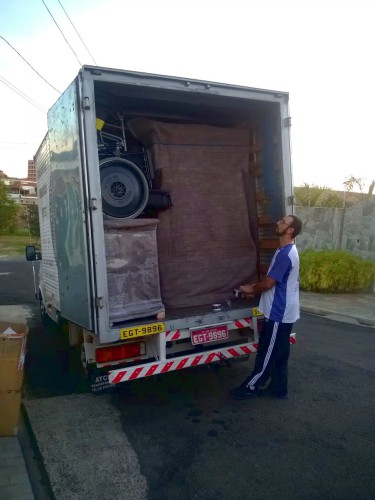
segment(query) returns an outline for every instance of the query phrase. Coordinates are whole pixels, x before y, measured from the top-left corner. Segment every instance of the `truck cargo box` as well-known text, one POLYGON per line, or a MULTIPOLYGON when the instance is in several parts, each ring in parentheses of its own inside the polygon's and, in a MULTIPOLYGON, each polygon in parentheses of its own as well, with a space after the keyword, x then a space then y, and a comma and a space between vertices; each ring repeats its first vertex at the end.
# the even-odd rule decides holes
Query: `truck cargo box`
POLYGON ((136 367, 157 360, 161 363, 186 353, 204 352, 209 347, 221 346, 211 359, 231 356, 230 346, 243 346, 257 330, 257 304, 233 297, 233 290, 242 284, 252 282, 264 274, 278 243, 274 228, 274 221, 292 211, 293 195, 290 159, 288 93, 181 78, 85 66, 48 113, 48 133, 35 155, 43 258, 39 294, 46 313, 56 320, 65 319, 83 343, 85 365, 103 366, 107 363, 124 363, 136 367), (120 350, 118 345, 128 345, 139 339, 139 350, 120 350))

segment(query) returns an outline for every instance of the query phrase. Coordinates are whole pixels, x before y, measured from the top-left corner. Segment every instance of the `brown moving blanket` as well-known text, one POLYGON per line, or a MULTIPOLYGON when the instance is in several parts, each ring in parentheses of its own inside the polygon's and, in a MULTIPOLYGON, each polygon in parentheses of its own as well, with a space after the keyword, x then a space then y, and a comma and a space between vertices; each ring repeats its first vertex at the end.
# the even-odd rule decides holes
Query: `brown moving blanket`
POLYGON ((231 297, 233 289, 239 285, 256 279, 256 248, 250 232, 249 213, 249 186, 252 181, 249 175, 249 128, 245 127, 228 129, 203 125, 192 125, 163 123, 145 119, 134 119, 128 125, 135 137, 151 150, 156 176, 160 178, 160 188, 171 193, 173 205, 170 209, 159 213, 157 236, 162 299, 165 306, 173 308, 221 302, 231 297))

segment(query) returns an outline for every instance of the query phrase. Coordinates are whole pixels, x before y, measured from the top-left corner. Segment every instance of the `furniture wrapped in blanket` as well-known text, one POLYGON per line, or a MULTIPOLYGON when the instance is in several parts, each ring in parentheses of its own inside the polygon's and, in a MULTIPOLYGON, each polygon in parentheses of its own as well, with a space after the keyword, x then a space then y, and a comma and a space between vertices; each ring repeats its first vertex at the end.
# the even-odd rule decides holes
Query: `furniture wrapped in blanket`
POLYGON ((232 296, 232 290, 240 285, 257 279, 257 251, 251 232, 251 220, 255 220, 255 210, 251 209, 252 203, 251 196, 253 180, 249 174, 250 133, 248 127, 224 128, 202 125, 164 123, 140 118, 127 123, 131 132, 151 151, 156 177, 160 179, 160 188, 171 193, 173 205, 170 209, 159 213, 159 224, 157 236, 162 299, 166 307, 176 308, 221 302, 232 296))
POLYGON ((165 311, 161 299, 156 237, 156 231, 158 223, 158 219, 128 219, 114 220, 104 220, 104 227, 107 271, 108 279, 109 315, 111 323, 160 314, 165 311))

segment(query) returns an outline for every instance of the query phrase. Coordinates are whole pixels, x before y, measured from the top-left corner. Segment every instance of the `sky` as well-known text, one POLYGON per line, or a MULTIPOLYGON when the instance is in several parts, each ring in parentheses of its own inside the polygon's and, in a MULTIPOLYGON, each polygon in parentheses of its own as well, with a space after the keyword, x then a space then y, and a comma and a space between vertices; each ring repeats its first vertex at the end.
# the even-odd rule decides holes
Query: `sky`
POLYGON ((26 177, 28 160, 32 159, 47 130, 47 111, 75 77, 83 64, 176 76, 289 92, 290 100, 292 163, 294 185, 311 184, 344 190, 343 181, 352 176, 362 179, 365 192, 375 177, 375 99, 373 95, 375 87, 374 54, 375 40, 375 0, 1 0, 0 33, 0 169, 9 176, 26 177))

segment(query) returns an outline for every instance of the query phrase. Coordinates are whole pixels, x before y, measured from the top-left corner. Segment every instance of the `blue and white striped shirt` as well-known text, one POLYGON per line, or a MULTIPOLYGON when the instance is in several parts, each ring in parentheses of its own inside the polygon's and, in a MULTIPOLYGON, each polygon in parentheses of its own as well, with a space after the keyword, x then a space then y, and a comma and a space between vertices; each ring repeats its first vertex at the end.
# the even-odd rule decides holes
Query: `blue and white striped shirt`
POLYGON ((259 310, 263 313, 265 317, 273 321, 285 323, 293 323, 300 317, 299 294, 299 256, 295 244, 291 243, 277 250, 274 255, 267 273, 267 276, 277 281, 275 286, 268 290, 262 293, 259 306, 259 310))

